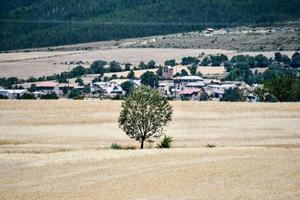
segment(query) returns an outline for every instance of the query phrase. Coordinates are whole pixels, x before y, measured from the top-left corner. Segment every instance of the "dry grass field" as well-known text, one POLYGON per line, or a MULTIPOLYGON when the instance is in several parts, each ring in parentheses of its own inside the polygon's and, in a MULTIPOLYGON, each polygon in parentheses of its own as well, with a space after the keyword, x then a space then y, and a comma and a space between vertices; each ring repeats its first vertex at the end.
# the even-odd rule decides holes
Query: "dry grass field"
MULTIPOLYGON (((40 77, 44 75, 51 75, 65 71, 68 71, 69 66, 65 64, 74 61, 82 61, 89 64, 83 64, 83 66, 88 67, 94 60, 101 60, 110 61, 115 60, 122 63, 132 63, 133 65, 137 65, 142 61, 146 62, 153 60, 158 64, 164 64, 165 61, 169 59, 174 59, 179 63, 184 56, 192 56, 196 57, 203 52, 207 55, 221 53, 225 54, 230 58, 235 55, 240 54, 245 54, 254 55, 263 54, 269 57, 273 57, 275 52, 274 51, 266 52, 240 52, 228 50, 216 49, 175 49, 143 48, 112 48, 110 49, 102 49, 86 51, 61 51, 14 53, 0 53, 0 77, 12 77, 27 78, 31 76, 36 77, 40 77)), ((289 56, 293 55, 294 51, 281 52, 289 56)), ((70 69, 78 65, 74 64, 70 65, 70 69)))
POLYGON ((168 150, 150 149, 156 144, 148 145, 146 150, 110 150, 109 147, 113 141, 125 145, 139 145, 126 137, 118 127, 117 120, 120 109, 121 102, 117 101, 0 101, 0 199, 125 199, 154 200, 179 199, 187 200, 210 199, 300 199, 300 103, 270 104, 177 102, 172 103, 174 110, 174 119, 165 132, 175 139, 174 148, 168 150), (205 148, 207 143, 215 144, 217 148, 205 148))

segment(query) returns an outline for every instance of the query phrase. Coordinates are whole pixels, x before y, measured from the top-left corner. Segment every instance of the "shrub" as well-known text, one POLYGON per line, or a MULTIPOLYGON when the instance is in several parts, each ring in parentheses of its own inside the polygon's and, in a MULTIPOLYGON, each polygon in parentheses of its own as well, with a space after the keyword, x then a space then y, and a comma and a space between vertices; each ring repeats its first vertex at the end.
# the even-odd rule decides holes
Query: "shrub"
POLYGON ((135 150, 136 148, 136 146, 126 145, 128 146, 122 146, 117 143, 112 143, 110 148, 116 150, 135 150))
POLYGON ((209 148, 215 148, 217 146, 213 144, 208 144, 204 147, 209 148))
POLYGON ((200 96, 200 101, 206 101, 210 100, 210 98, 207 93, 203 92, 202 92, 200 96))
POLYGON ((171 146, 173 142, 173 138, 165 135, 161 142, 159 142, 161 143, 156 146, 159 148, 171 148, 171 146))
POLYGON ((19 99, 28 100, 35 100, 36 98, 34 94, 28 93, 23 94, 20 98, 19 96, 19 99))
POLYGON ((0 95, 0 99, 8 99, 8 97, 3 95, 0 95))
POLYGON ((39 98, 44 100, 55 99, 59 99, 59 98, 56 93, 52 93, 44 95, 43 95, 39 98))
POLYGON ((75 99, 76 100, 80 100, 85 98, 82 96, 82 92, 80 90, 76 89, 72 89, 69 94, 68 98, 75 99))
POLYGON ((237 102, 244 101, 244 98, 241 90, 237 88, 230 88, 226 90, 225 91, 222 98, 219 100, 223 101, 232 102, 237 102))
POLYGON ((112 143, 110 148, 113 149, 118 150, 122 149, 122 146, 116 143, 112 143))

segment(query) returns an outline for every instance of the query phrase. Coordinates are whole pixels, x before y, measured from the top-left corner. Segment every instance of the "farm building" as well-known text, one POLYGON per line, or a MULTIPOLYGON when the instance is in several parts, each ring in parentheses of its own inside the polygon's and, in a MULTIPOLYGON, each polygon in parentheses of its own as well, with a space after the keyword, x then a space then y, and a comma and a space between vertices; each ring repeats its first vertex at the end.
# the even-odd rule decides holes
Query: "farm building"
POLYGON ((180 96, 182 100, 198 100, 200 99, 200 95, 202 90, 198 88, 192 88, 188 89, 185 89, 179 92, 180 96))
POLYGON ((0 95, 7 97, 10 99, 16 99, 20 97, 24 94, 28 92, 27 90, 21 89, 0 89, 0 95))

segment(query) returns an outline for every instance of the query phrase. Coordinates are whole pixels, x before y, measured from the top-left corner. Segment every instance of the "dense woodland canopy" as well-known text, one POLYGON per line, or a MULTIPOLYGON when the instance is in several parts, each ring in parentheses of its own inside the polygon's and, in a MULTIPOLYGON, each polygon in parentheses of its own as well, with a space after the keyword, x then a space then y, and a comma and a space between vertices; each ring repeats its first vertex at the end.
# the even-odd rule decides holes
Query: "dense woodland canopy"
POLYGON ((174 0, 2 0, 0 4, 0 50, 4 50, 33 47, 49 46, 85 42, 126 38, 159 34, 198 30, 208 26, 229 26, 251 24, 271 23, 289 20, 296 20, 300 18, 300 14, 299 10, 300 4, 300 0, 242 0, 238 1, 234 0, 174 0))

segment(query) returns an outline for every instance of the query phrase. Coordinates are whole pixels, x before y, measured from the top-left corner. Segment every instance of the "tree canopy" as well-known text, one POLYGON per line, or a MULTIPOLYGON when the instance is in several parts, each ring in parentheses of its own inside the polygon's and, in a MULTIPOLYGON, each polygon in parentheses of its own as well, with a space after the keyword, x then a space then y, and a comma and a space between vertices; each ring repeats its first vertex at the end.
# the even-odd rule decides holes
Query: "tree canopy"
POLYGON ((158 138, 162 136, 164 128, 171 121, 173 112, 171 106, 168 102, 166 98, 160 95, 158 91, 150 88, 150 87, 143 86, 134 90, 125 100, 122 104, 122 110, 119 117, 119 126, 130 138, 135 140, 141 143, 141 148, 144 149, 144 142, 152 142, 154 138, 158 138))
POLYGON ((282 21, 295 20, 299 19, 300 15, 299 11, 300 3, 298 0, 241 0, 237 3, 236 0, 130 0, 31 0, 17 0, 11 1, 5 0, 0 2, 0 38, 6 38, 0 41, 0 50, 4 50, 35 47, 53 46, 86 42, 109 40, 173 33, 178 32, 197 31, 207 27, 208 25, 214 27, 238 25, 253 25, 261 23, 272 23, 282 21))

